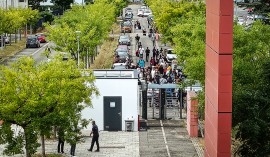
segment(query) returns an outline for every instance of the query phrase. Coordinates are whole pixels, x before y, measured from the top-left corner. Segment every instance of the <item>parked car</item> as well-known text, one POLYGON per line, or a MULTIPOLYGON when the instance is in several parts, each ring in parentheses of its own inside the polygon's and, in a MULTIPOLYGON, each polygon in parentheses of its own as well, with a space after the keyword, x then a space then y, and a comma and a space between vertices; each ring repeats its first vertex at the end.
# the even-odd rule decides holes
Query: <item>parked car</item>
POLYGON ((125 21, 121 23, 121 32, 124 33, 131 33, 132 31, 132 26, 133 28, 132 23, 131 21, 125 21))
POLYGON ((128 51, 123 50, 119 50, 116 52, 116 56, 119 56, 119 63, 124 63, 127 61, 127 57, 129 60, 131 57, 128 52, 128 51))
POLYGON ((133 13, 126 13, 124 19, 124 20, 128 21, 126 20, 132 20, 133 18, 133 13))
POLYGON ((46 38, 45 34, 41 33, 39 33, 35 35, 37 36, 39 41, 41 42, 39 43, 46 43, 47 41, 46 42, 46 38))
POLYGON ((168 62, 169 63, 173 63, 171 62, 177 58, 177 56, 173 51, 173 49, 167 49, 167 57, 166 55, 168 62))
POLYGON ((143 17, 144 13, 143 9, 138 9, 137 16, 142 17, 143 17))
POLYGON ((39 41, 37 36, 28 36, 26 40, 26 48, 31 48, 32 47, 39 48, 40 46, 40 41, 39 41))
POLYGON ((131 41, 129 36, 125 35, 121 35, 120 37, 119 35, 119 41, 118 39, 119 45, 126 45, 130 46, 131 45, 131 41))
POLYGON ((152 14, 150 10, 145 10, 143 13, 143 17, 147 17, 152 14))
POLYGON ((114 63, 112 67, 112 69, 117 70, 123 70, 127 69, 125 63, 114 63))
POLYGON ((118 51, 125 51, 130 54, 130 50, 128 46, 126 45, 117 45, 119 46, 115 49, 115 53, 116 55, 118 51))
POLYGON ((126 8, 125 11, 125 13, 132 13, 132 9, 130 8, 126 8))
POLYGON ((143 5, 139 8, 142 9, 147 9, 147 6, 145 5, 143 5))

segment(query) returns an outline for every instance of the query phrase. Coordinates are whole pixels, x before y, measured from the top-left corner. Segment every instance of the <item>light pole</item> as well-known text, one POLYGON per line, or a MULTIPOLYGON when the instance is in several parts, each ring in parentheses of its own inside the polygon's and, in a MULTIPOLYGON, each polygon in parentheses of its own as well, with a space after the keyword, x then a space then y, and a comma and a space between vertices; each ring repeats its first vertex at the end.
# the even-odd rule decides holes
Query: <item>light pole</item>
POLYGON ((77 52, 77 59, 78 69, 79 67, 79 54, 80 46, 79 48, 80 40, 80 35, 81 31, 77 31, 75 32, 77 35, 77 39, 78 45, 77 49, 78 47, 77 52))

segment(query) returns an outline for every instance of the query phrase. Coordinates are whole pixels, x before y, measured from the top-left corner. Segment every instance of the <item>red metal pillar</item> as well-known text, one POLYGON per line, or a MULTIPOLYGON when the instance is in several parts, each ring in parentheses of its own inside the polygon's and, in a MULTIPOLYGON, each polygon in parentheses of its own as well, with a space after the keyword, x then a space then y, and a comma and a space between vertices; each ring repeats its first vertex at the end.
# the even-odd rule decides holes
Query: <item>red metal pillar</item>
POLYGON ((232 108, 232 62, 233 40, 233 0, 206 0, 206 70, 205 89, 206 93, 205 106, 205 157, 231 157, 231 130, 232 108))

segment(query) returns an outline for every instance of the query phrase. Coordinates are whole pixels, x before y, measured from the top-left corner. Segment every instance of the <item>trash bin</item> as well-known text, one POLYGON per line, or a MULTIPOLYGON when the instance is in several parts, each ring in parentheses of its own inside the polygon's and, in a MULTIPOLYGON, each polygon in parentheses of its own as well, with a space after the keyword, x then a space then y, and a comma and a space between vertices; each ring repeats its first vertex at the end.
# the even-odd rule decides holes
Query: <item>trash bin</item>
POLYGON ((134 131, 134 120, 125 120, 125 131, 134 131))

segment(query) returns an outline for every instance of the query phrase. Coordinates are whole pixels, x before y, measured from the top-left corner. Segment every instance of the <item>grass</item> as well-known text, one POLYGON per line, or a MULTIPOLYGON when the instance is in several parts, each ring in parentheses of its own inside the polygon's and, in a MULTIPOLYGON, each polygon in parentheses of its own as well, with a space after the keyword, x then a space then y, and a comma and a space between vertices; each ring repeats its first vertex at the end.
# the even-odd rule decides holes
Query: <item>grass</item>
POLYGON ((22 38, 22 40, 18 40, 18 42, 16 43, 12 43, 10 46, 9 44, 7 45, 6 46, 3 50, 0 50, 0 62, 8 58, 9 57, 14 55, 25 48, 25 38, 22 38))
MULTIPOLYGON (((94 64, 91 64, 90 69, 111 69, 112 64, 113 66, 114 58, 114 51, 117 47, 118 43, 118 37, 108 37, 101 46, 100 50, 99 48, 99 53, 96 57, 94 61, 94 64)), ((119 25, 118 23, 114 23, 112 27, 113 33, 116 34, 120 34, 120 30, 119 25)))
POLYGON ((114 51, 117 46, 118 42, 117 43, 117 38, 109 38, 103 43, 99 51, 99 53, 96 58, 93 65, 92 63, 90 69, 110 69, 113 63, 114 59, 114 51))
POLYGON ((113 33, 119 35, 121 33, 120 30, 120 23, 114 23, 112 26, 113 33))

